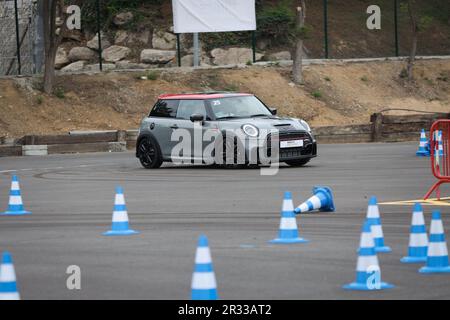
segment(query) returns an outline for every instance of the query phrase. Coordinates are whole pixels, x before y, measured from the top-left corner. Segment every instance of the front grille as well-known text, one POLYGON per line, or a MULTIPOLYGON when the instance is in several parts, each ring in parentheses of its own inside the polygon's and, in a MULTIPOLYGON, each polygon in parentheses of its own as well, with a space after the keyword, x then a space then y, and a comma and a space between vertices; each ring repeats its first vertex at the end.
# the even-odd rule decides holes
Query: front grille
MULTIPOLYGON (((279 155, 280 159, 294 158, 307 155, 311 155, 315 154, 314 150, 314 146, 312 138, 307 132, 301 131, 292 131, 288 132, 279 132, 279 141, 296 140, 300 140, 300 139, 304 141, 303 147, 279 148, 279 155)), ((266 141, 268 150, 268 156, 271 156, 271 148, 272 138, 270 134, 269 134, 266 141)))

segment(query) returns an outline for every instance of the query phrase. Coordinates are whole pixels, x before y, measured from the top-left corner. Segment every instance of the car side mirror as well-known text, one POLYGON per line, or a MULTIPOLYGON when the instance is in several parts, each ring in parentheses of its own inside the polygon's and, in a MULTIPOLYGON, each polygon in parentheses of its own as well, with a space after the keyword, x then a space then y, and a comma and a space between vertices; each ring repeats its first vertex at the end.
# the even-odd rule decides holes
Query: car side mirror
POLYGON ((193 114, 190 116, 190 120, 193 122, 203 122, 204 120, 204 116, 201 114, 193 114))
POLYGON ((275 108, 269 108, 272 115, 276 115, 277 113, 277 109, 275 108))

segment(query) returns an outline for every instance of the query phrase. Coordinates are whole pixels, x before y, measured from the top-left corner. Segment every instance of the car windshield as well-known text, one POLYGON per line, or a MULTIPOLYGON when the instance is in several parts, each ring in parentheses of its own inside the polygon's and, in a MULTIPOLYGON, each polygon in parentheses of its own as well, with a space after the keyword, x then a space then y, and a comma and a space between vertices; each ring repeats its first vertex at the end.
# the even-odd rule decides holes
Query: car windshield
POLYGON ((222 98, 210 100, 210 104, 212 111, 217 119, 250 118, 248 117, 265 116, 270 116, 271 112, 265 107, 263 103, 254 96, 236 96, 232 97, 222 98))

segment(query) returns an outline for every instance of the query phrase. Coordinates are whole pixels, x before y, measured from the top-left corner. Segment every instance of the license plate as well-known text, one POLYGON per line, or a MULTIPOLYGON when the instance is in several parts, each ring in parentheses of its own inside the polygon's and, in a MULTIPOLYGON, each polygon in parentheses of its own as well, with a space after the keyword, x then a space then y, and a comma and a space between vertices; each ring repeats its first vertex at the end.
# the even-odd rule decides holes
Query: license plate
POLYGON ((299 147, 303 147, 303 140, 287 140, 285 141, 280 141, 280 148, 284 148, 299 147))

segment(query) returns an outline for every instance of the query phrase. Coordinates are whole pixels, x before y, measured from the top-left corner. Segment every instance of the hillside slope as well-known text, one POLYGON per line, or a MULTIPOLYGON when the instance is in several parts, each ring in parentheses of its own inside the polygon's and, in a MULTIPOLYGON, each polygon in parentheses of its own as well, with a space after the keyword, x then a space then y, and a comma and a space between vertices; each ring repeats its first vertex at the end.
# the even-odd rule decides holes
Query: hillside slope
POLYGON ((43 94, 31 86, 36 80, 30 78, 0 79, 0 136, 18 137, 27 134, 37 134, 60 133, 72 130, 103 129, 126 129, 137 128, 143 116, 147 114, 157 98, 161 93, 212 90, 225 90, 242 91, 254 93, 270 106, 277 107, 281 115, 302 117, 316 126, 361 123, 367 123, 371 113, 388 108, 403 108, 421 110, 450 112, 450 60, 426 60, 417 62, 416 73, 417 82, 413 85, 406 84, 398 75, 404 66, 404 62, 389 62, 353 63, 349 64, 329 63, 325 65, 312 65, 305 68, 306 86, 295 86, 290 81, 289 68, 252 66, 241 69, 189 70, 163 70, 151 75, 157 80, 140 80, 141 73, 115 73, 68 75, 58 77, 57 96, 43 94))

